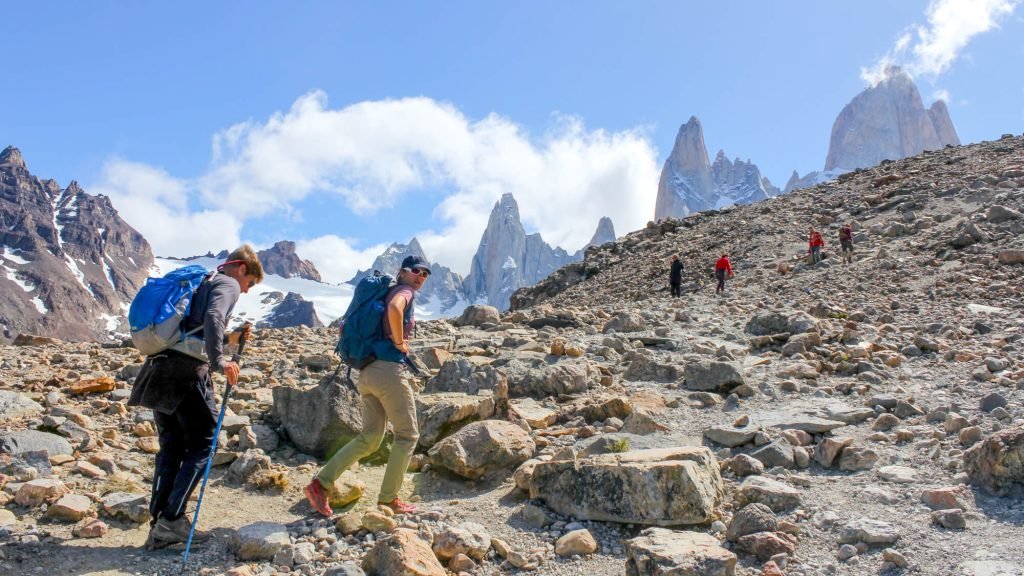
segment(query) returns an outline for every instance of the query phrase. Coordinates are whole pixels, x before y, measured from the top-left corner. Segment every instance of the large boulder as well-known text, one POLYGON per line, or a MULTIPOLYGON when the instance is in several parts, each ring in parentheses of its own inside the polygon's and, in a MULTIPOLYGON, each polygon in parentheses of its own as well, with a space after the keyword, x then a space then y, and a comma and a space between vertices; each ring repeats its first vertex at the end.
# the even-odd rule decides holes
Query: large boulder
POLYGON ((469 395, 462 393, 429 393, 416 396, 416 406, 419 434, 419 446, 427 450, 444 437, 450 435, 469 423, 492 417, 495 412, 495 401, 494 396, 484 393, 477 395, 469 395))
POLYGON ((294 445, 302 452, 320 457, 324 456, 357 435, 362 430, 360 394, 346 383, 344 372, 324 377, 316 386, 303 389, 280 386, 273 388, 273 412, 280 421, 283 430, 294 445))
POLYGON ((436 375, 427 381, 424 391, 428 393, 443 392, 455 392, 475 395, 483 391, 491 393, 501 406, 508 400, 508 380, 503 373, 489 365, 480 366, 465 358, 452 358, 445 362, 436 375))
POLYGON ((487 420, 469 424, 432 447, 428 453, 434 467, 444 468, 468 479, 477 479, 497 471, 513 469, 533 456, 536 447, 528 433, 518 426, 506 421, 487 420))
POLYGON ((971 483, 994 495, 1024 495, 1024 426, 997 432, 987 437, 970 449, 964 455, 964 467, 970 479, 971 483))
POLYGON ((543 500, 550 508, 561 514, 581 519, 664 526, 705 523, 712 520, 725 493, 717 460, 708 448, 700 447, 681 447, 677 448, 641 450, 619 454, 602 454, 585 459, 542 462, 536 465, 530 483, 530 497, 543 500))
POLYGON ((600 382, 601 374, 597 367, 589 361, 581 358, 560 357, 556 358, 516 357, 498 368, 508 376, 509 394, 515 397, 529 396, 538 398, 583 392, 600 382))
POLYGON ((280 524, 269 522, 258 522, 241 527, 232 535, 230 548, 239 560, 248 561, 265 561, 272 560, 276 554, 284 548, 290 545, 290 540, 287 527, 280 524))
POLYGON ((36 452, 45 450, 50 456, 63 455, 73 455, 72 446, 62 437, 58 435, 34 430, 21 430, 23 431, 0 432, 0 453, 21 454, 27 452, 36 452))
POLYGON ((745 380, 739 367, 733 363, 707 360, 688 363, 683 372, 686 388, 695 391, 706 391, 726 393, 739 386, 745 384, 745 380))
POLYGON ((814 317, 804 312, 788 313, 780 311, 771 311, 757 314, 750 319, 745 327, 745 331, 756 336, 767 336, 780 333, 799 334, 818 330, 818 322, 814 317))
POLYGON ((500 324, 500 314, 497 308, 487 305, 475 304, 469 306, 463 311, 462 315, 452 323, 457 326, 480 326, 486 324, 500 324))
POLYGON ((673 531, 662 528, 647 528, 636 537, 625 542, 626 554, 625 572, 627 576, 734 576, 737 559, 736 555, 722 547, 717 538, 705 533, 682 531, 673 531))
POLYGON ((752 503, 764 504, 774 512, 780 512, 800 506, 801 496, 800 492, 778 481, 757 475, 747 477, 735 492, 734 497, 739 508, 752 503))
POLYGON ((20 394, 10 391, 4 390, 0 390, 0 423, 4 423, 25 417, 35 416, 42 412, 42 406, 30 399, 20 394))
POLYGON ((617 332, 636 332, 646 330, 646 323, 641 315, 635 312, 621 312, 606 322, 602 329, 602 333, 617 332))
POLYGON ((665 364, 659 362, 646 354, 634 354, 634 355, 627 369, 623 374, 623 378, 630 381, 674 382, 679 379, 682 372, 681 368, 674 364, 669 363, 665 364))
POLYGON ((445 576, 446 572, 432 550, 430 544, 415 531, 404 528, 399 528, 385 537, 380 539, 363 558, 361 566, 368 576, 388 576, 392 575, 415 576, 445 576))

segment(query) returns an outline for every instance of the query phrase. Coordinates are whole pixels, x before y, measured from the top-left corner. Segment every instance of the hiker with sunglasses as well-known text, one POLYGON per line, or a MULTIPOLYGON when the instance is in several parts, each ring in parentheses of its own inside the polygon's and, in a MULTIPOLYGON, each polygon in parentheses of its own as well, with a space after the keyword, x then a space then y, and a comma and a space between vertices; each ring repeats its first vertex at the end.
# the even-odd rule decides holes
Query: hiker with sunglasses
MULTIPOLYGON (((159 442, 150 501, 151 525, 145 548, 153 549, 188 541, 191 524, 184 512, 190 496, 202 478, 214 436, 218 414, 210 372, 214 370, 223 373, 232 386, 238 381, 239 367, 225 352, 224 343, 238 343, 243 331, 248 335, 249 325, 225 337, 226 326, 237 300, 263 279, 263 268, 253 247, 246 245, 231 253, 226 261, 205 277, 194 293, 188 315, 181 321, 182 339, 170 347, 147 358, 134 384, 128 405, 152 408, 159 442)), ((207 535, 196 530, 193 540, 202 541, 207 535)))
POLYGON ((418 512, 415 507, 400 500, 398 494, 419 437, 412 376, 408 370, 409 339, 414 329, 413 305, 415 294, 421 288, 431 272, 425 259, 411 254, 403 260, 395 285, 389 289, 383 301, 386 310, 381 318, 383 339, 374 343, 375 359, 360 369, 357 386, 361 396, 363 429, 356 437, 336 452, 303 491, 311 507, 321 514, 330 517, 333 513, 329 501, 329 492, 338 477, 360 459, 374 453, 381 445, 389 419, 392 425, 394 438, 377 502, 400 514, 410 514, 418 512))

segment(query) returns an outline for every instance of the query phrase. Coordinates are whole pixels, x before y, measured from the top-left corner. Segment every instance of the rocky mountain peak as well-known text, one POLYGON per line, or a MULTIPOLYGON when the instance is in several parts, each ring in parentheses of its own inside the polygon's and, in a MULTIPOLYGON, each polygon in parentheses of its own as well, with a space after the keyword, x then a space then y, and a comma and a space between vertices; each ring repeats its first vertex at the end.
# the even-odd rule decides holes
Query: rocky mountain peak
POLYGON ((673 149, 664 166, 661 176, 655 210, 655 219, 659 220, 667 217, 683 217, 695 211, 721 208, 728 205, 749 203, 777 195, 780 191, 761 175, 759 168, 752 161, 729 160, 724 150, 719 150, 713 163, 709 162, 704 142, 702 125, 696 117, 691 117, 687 123, 680 127, 673 149))
POLYGON ((612 221, 609 217, 602 217, 599 222, 594 234, 586 246, 599 246, 609 242, 614 242, 616 238, 614 227, 612 221))
POLYGON ((899 67, 890 67, 882 81, 858 94, 840 113, 833 125, 825 171, 838 169, 851 170, 873 166, 886 159, 893 160, 916 155, 923 151, 940 149, 947 144, 956 145, 960 144, 946 105, 939 100, 928 109, 923 106, 920 94, 911 77, 899 67))
POLYGON ((25 163, 20 150, 13 146, 8 146, 2 151, 0 151, 0 166, 26 169, 25 163))
POLYGON ((518 205, 512 194, 504 194, 494 206, 464 284, 467 297, 471 301, 484 301, 500 309, 507 308, 512 293, 518 288, 534 284, 564 265, 578 260, 582 255, 570 254, 560 248, 553 248, 544 241, 539 233, 527 235, 520 219, 518 205))
POLYGON ((298 277, 321 282, 321 276, 313 263, 302 259, 297 255, 295 242, 283 240, 275 243, 273 247, 259 252, 258 256, 267 274, 275 274, 285 278, 298 277))
POLYGON ((30 174, 17 148, 7 147, 0 156, 0 263, 4 269, 0 283, 6 297, 0 303, 0 321, 8 332, 23 331, 75 340, 105 338, 113 331, 121 329, 126 307, 146 278, 153 257, 146 239, 121 219, 107 197, 89 195, 74 181, 63 190, 54 180, 42 180, 30 174))

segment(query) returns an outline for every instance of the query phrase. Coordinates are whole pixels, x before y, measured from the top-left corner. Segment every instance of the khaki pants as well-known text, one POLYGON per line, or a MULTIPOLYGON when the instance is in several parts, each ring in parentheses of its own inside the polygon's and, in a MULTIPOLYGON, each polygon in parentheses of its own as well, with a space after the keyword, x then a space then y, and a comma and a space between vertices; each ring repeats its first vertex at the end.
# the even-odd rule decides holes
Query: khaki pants
POLYGON ((330 488, 338 477, 360 459, 371 454, 378 449, 382 441, 389 418, 393 426, 394 440, 382 483, 378 502, 389 502, 397 496, 419 437, 414 395, 409 375, 402 364, 378 360, 361 370, 357 384, 361 395, 363 428, 361 433, 334 454, 316 476, 325 488, 330 488))

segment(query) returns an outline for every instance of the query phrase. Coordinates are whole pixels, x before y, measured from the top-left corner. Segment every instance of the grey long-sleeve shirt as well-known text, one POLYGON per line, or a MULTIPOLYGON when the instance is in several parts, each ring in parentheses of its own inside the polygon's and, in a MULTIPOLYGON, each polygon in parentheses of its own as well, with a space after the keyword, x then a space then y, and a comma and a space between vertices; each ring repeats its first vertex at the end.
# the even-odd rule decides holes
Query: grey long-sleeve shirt
MULTIPOLYGON (((204 342, 205 358, 215 370, 222 371, 229 358, 225 358, 223 352, 226 327, 234 306, 241 294, 240 286, 236 280, 223 274, 214 274, 199 287, 195 293, 189 316, 184 321, 184 328, 187 333, 202 325, 202 330, 198 331, 193 337, 201 336, 204 342)), ((194 356, 194 347, 185 346, 183 349, 176 346, 171 347, 194 356)))

